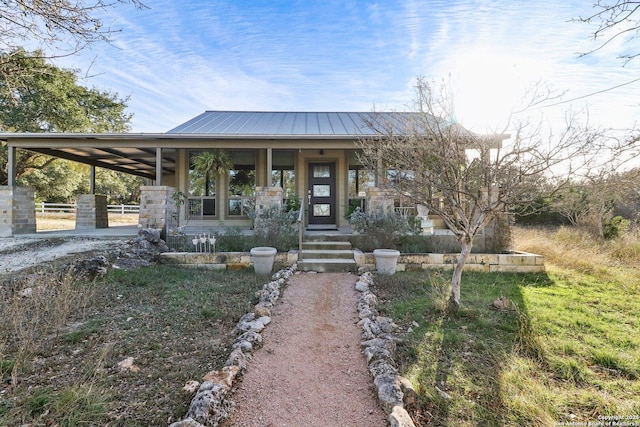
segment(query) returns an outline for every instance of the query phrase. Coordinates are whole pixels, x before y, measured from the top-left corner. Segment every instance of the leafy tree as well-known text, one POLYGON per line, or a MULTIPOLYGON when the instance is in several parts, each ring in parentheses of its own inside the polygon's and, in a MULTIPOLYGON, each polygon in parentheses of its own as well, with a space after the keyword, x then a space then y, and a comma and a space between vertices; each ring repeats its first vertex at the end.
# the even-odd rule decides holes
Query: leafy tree
MULTIPOLYGON (((45 57, 44 50, 55 52, 59 55, 69 55, 77 52, 92 43, 109 41, 112 34, 119 29, 103 25, 103 23, 97 15, 115 5, 116 1, 92 0, 57 0, 53 1, 33 0, 1 0, 0 5, 0 79, 4 81, 9 90, 24 85, 24 79, 28 79, 35 70, 22 67, 20 51, 21 47, 35 45, 43 50, 37 52, 41 59, 45 57)), ((138 0, 117 0, 118 3, 127 3, 139 8, 145 8, 144 4, 138 0)), ((51 58, 57 54, 50 54, 46 57, 51 58)))
MULTIPOLYGON (((548 189, 553 192, 566 183, 567 177, 579 167, 585 168, 595 156, 600 134, 580 125, 575 119, 569 116, 566 129, 558 135, 545 137, 538 128, 525 123, 520 124, 509 140, 503 141, 507 135, 479 135, 468 131, 455 122, 447 84, 437 89, 420 77, 417 82, 417 95, 414 113, 373 114, 367 120, 377 136, 360 138, 358 144, 363 151, 362 163, 378 174, 378 183, 396 193, 428 207, 430 211, 440 216, 461 244, 461 252, 453 272, 450 302, 453 309, 459 307, 462 271, 473 246, 474 238, 489 224, 516 206, 526 208, 539 194, 540 183, 546 179, 556 183, 548 189), (561 173, 560 179, 551 179, 556 173, 561 173)), ((533 102, 537 102, 538 97, 535 93, 530 95, 533 102)))
MULTIPOLYGON (((79 84, 74 71, 61 69, 46 62, 38 52, 30 53, 22 50, 11 53, 23 69, 30 70, 19 86, 10 88, 7 81, 0 78, 0 131, 11 132, 119 132, 128 130, 131 117, 126 111, 126 99, 120 99, 116 94, 87 88, 79 84)), ((72 176, 79 173, 76 167, 70 166, 71 162, 19 149, 17 157, 17 176, 19 184, 36 188, 38 200, 60 201, 78 193, 77 189, 81 182, 80 178, 72 176)), ((7 147, 3 145, 0 149, 0 185, 6 185, 8 179, 6 170, 7 156, 7 147)))

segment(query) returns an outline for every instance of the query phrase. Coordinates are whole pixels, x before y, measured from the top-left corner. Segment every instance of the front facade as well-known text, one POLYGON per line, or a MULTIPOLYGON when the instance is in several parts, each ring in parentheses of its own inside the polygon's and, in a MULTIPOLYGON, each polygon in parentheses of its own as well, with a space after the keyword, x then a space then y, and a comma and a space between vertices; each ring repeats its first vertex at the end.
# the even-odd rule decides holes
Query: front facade
POLYGON ((373 175, 364 171, 358 159, 357 138, 369 133, 363 122, 363 113, 209 112, 205 113, 166 133, 176 137, 177 147, 175 174, 163 176, 162 184, 172 187, 183 199, 179 206, 179 225, 202 227, 210 226, 248 228, 251 222, 248 214, 254 209, 278 200, 286 206, 297 207, 302 203, 307 214, 306 222, 310 228, 335 228, 348 226, 348 214, 357 206, 364 206, 367 190, 375 186, 373 175), (197 157, 212 150, 225 151, 233 164, 226 173, 212 174, 207 178, 197 167, 197 157), (203 135, 210 139, 196 143, 191 139, 203 135))
MULTIPOLYGON (((145 177, 149 185, 142 188, 140 221, 143 226, 166 227, 170 218, 179 219, 177 226, 226 227, 250 227, 250 210, 275 197, 291 207, 304 202, 308 215, 306 221, 310 227, 329 228, 348 226, 348 214, 357 206, 364 207, 368 190, 375 188, 374 175, 364 171, 358 159, 357 139, 375 134, 365 123, 369 113, 271 112, 240 112, 208 111, 164 134, 0 134, 0 140, 6 141, 9 151, 9 184, 2 191, 14 194, 16 150, 24 149, 145 177), (205 175, 196 167, 198 155, 217 150, 227 152, 232 164, 227 173, 205 175), (275 193, 271 189, 282 189, 275 193)), ((6 235, 35 231, 35 224, 24 226, 14 222, 12 213, 3 219, 4 228, 1 234, 6 235)), ((25 201, 21 199, 19 205, 24 206, 25 201)))

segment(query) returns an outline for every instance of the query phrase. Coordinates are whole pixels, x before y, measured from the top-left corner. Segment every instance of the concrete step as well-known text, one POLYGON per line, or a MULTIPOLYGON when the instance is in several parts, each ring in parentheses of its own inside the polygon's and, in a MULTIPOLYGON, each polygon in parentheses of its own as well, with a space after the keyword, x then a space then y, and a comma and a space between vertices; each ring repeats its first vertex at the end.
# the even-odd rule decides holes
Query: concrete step
POLYGON ((310 258, 311 259, 344 259, 353 260, 354 258, 353 251, 349 249, 350 250, 325 250, 303 249, 302 254, 302 259, 310 258))
POLYGON ((325 241, 336 242, 340 241, 343 242, 348 242, 351 235, 345 234, 341 234, 337 233, 333 234, 321 233, 306 233, 303 237, 304 242, 327 242, 325 241))
POLYGON ((331 272, 353 272, 357 271, 357 265, 354 259, 349 260, 345 259, 303 259, 304 260, 298 262, 298 269, 302 271, 331 272))
POLYGON ((302 246, 302 251, 309 250, 351 250, 352 248, 350 242, 332 241, 303 241, 302 246))

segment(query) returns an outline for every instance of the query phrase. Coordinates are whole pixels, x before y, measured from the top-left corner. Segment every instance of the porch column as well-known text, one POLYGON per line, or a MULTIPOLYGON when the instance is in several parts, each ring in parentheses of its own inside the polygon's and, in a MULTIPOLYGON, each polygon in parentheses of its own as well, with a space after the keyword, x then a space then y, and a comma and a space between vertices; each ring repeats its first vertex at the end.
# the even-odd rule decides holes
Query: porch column
POLYGON ((76 219, 75 229, 89 229, 108 228, 108 214, 107 199, 106 195, 84 194, 86 195, 80 195, 77 202, 76 219))
POLYGON ((176 191, 174 187, 166 186, 159 186, 141 186, 140 202, 139 225, 144 228, 151 228, 164 230, 168 223, 171 216, 177 212, 176 203, 173 198, 176 191))
POLYGON ((394 194, 390 190, 376 187, 369 187, 366 191, 366 204, 365 208, 366 212, 371 213, 378 211, 386 214, 394 211, 394 194))
POLYGON ((15 184, 16 172, 16 148, 12 146, 8 146, 8 156, 7 171, 8 179, 7 186, 12 188, 15 184))
POLYGON ((267 167, 266 176, 266 186, 269 187, 273 186, 272 177, 273 159, 273 155, 272 148, 267 148, 266 153, 267 154, 266 159, 266 169, 267 167))
MULTIPOLYGON (((35 191, 30 188, 11 186, 0 186, 0 237, 8 237, 20 234, 35 233, 36 229, 35 202, 35 191)), ((11 183, 11 174, 9 173, 9 179, 11 183)))
POLYGON ((90 165, 89 176, 89 194, 95 194, 96 174, 96 169, 94 165, 90 165))
POLYGON ((162 148, 157 146, 156 151, 156 172, 155 185, 157 186, 161 186, 162 184, 162 171, 163 167, 162 162, 162 148))

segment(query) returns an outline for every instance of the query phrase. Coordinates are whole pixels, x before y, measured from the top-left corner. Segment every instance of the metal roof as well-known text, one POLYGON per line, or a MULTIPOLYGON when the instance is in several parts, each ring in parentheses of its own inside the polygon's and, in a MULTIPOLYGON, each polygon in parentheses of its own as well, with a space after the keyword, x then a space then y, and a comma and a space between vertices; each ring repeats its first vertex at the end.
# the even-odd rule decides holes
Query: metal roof
POLYGON ((370 124, 374 122, 392 126, 401 132, 407 116, 415 113, 381 112, 273 112, 205 111, 205 112, 165 133, 0 133, 0 141, 6 141, 11 146, 97 166, 151 178, 156 177, 156 148, 162 148, 162 169, 166 175, 175 173, 178 148, 198 149, 235 147, 257 149, 261 148, 290 149, 293 142, 298 148, 321 149, 331 148, 340 149, 355 149, 354 142, 358 136, 375 135, 375 131, 370 124))
MULTIPOLYGON (((372 113, 356 112, 262 112, 240 111, 205 111, 205 112, 167 132, 169 134, 189 134, 263 136, 275 137, 282 136, 301 136, 352 137, 360 135, 371 135, 375 133, 366 122, 372 118, 372 113)), ((379 114, 393 114, 391 113, 375 113, 379 114)))

